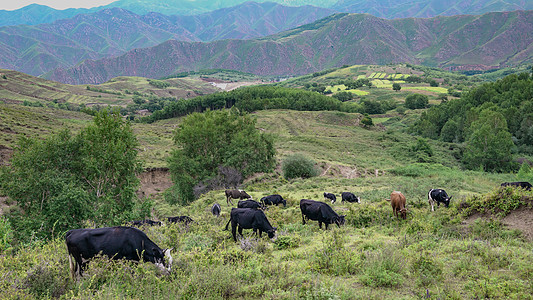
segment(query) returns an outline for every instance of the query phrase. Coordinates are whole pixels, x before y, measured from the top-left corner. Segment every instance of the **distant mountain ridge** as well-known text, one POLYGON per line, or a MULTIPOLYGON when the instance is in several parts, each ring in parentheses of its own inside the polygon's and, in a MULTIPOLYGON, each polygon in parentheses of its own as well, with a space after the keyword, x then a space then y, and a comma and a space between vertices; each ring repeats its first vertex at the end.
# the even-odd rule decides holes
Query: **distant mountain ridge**
MULTIPOLYGON (((368 13, 378 17, 390 19, 396 18, 445 16, 469 14, 481 14, 489 12, 498 12, 520 10, 533 10, 533 1, 522 0, 395 0, 257 0, 255 2, 274 2, 286 6, 299 6, 310 5, 332 9, 338 12, 361 13, 368 13)), ((75 9, 57 10, 47 6, 34 4, 12 11, 0 10, 0 26, 18 25, 24 24, 31 25, 53 22, 60 19, 72 18, 78 14, 95 12, 103 9, 120 8, 142 15, 153 12, 168 15, 195 15, 205 13, 219 9, 235 6, 246 2, 246 0, 119 0, 103 6, 87 9, 75 9)))
POLYGON ((478 15, 490 12, 498 12, 522 10, 533 10, 533 1, 521 0, 340 0, 330 8, 341 12, 358 13, 367 13, 379 17, 389 19, 414 17, 419 18, 425 18, 439 16, 448 16, 469 14, 478 15))
POLYGON ((205 43, 176 41, 172 40, 150 48, 136 49, 118 57, 99 60, 88 60, 70 69, 57 69, 44 77, 62 82, 78 84, 87 83, 99 83, 121 75, 127 75, 157 78, 184 71, 206 68, 217 68, 232 69, 262 75, 299 75, 345 64, 383 64, 405 62, 455 69, 487 69, 533 62, 533 11, 515 11, 517 12, 490 13, 479 16, 470 15, 416 19, 412 18, 389 20, 379 18, 366 14, 339 14, 278 34, 254 40, 224 40, 205 43))
POLYGON ((58 67, 68 68, 86 59, 98 59, 120 55, 132 49, 151 47, 171 39, 186 41, 210 41, 216 39, 247 39, 269 35, 317 20, 331 14, 331 10, 309 6, 297 7, 287 7, 273 3, 262 3, 248 2, 237 6, 195 16, 166 16, 155 12, 141 16, 120 8, 106 9, 95 13, 79 15, 71 19, 60 20, 49 24, 12 26, 0 27, 0 68, 13 69, 36 76, 41 75, 58 67))

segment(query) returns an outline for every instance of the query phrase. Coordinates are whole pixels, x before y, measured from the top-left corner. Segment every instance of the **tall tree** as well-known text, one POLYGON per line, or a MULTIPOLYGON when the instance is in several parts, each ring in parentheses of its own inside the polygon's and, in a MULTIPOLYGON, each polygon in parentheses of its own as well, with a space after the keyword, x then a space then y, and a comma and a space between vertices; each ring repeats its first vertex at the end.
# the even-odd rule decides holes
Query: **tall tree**
POLYGON ((3 167, 0 171, 0 185, 10 198, 17 203, 18 208, 10 214, 10 220, 20 238, 32 236, 47 237, 53 233, 82 226, 84 221, 90 220, 99 225, 107 225, 118 224, 132 216, 136 198, 135 192, 139 183, 136 175, 140 169, 140 163, 137 158, 137 141, 129 124, 125 123, 117 112, 110 113, 104 110, 96 115, 94 123, 81 131, 78 135, 73 136, 67 129, 42 140, 35 138, 22 138, 15 150, 10 166, 3 167))
POLYGON ((470 134, 466 142, 467 144, 463 159, 466 166, 471 169, 483 168, 486 171, 494 171, 498 172, 509 171, 512 167, 512 157, 511 150, 513 143, 511 136, 507 128, 507 123, 504 117, 501 113, 489 109, 485 109, 480 114, 479 118, 471 124, 469 130, 470 134))
POLYGON ((194 200, 193 187, 201 181, 215 177, 220 166, 231 167, 238 170, 245 177, 257 172, 265 172, 271 170, 275 163, 273 141, 270 136, 260 133, 255 127, 255 120, 248 115, 241 115, 237 109, 232 110, 210 111, 203 113, 195 113, 186 117, 175 133, 174 139, 178 149, 173 151, 169 160, 169 165, 174 183, 181 203, 186 203, 194 200))

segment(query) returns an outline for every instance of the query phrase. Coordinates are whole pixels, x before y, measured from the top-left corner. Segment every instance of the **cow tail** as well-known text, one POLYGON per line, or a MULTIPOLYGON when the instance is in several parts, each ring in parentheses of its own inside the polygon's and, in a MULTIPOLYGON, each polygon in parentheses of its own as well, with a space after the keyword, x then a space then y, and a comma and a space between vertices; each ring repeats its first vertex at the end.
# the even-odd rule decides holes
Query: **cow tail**
POLYGON ((230 218, 227 223, 224 229, 224 231, 228 230, 229 223, 231 222, 231 215, 230 218))
POLYGON ((77 263, 70 253, 68 255, 69 260, 69 264, 70 268, 71 277, 74 281, 76 279, 77 265, 77 263))

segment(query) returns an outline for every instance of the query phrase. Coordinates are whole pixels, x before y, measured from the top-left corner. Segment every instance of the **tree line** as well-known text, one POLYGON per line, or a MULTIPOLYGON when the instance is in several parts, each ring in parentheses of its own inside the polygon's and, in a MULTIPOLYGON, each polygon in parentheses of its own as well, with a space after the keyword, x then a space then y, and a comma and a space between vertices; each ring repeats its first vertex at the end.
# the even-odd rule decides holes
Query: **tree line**
POLYGON ((483 84, 463 94, 460 99, 444 102, 439 105, 429 108, 411 128, 412 132, 428 138, 437 139, 447 142, 464 143, 465 147, 463 157, 463 162, 467 168, 474 169, 482 168, 487 171, 508 171, 516 168, 512 160, 512 151, 527 154, 533 154, 533 80, 531 75, 527 73, 513 74, 495 82, 483 84))
POLYGON ((235 107, 242 111, 247 112, 269 109, 286 109, 302 111, 317 111, 321 110, 351 112, 364 112, 364 107, 360 104, 352 102, 343 102, 335 98, 330 97, 314 92, 297 89, 269 86, 254 86, 235 90, 228 92, 221 92, 189 99, 182 99, 176 102, 170 103, 161 110, 155 112, 150 116, 143 118, 143 121, 150 123, 158 120, 184 116, 194 112, 203 112, 207 110, 217 110, 227 108, 235 107))

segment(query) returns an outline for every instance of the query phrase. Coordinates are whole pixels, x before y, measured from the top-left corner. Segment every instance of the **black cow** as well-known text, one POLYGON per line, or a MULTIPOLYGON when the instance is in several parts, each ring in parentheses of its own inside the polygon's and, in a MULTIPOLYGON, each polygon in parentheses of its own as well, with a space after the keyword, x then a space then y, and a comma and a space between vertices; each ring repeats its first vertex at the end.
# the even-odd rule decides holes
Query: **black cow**
POLYGON ((511 186, 509 187, 519 187, 529 191, 533 186, 528 182, 505 182, 500 185, 503 187, 511 186))
POLYGON ((238 208, 244 208, 259 209, 263 209, 263 205, 260 203, 251 199, 247 199, 249 200, 240 200, 237 205, 238 208))
POLYGON ((163 223, 159 221, 155 221, 148 219, 144 219, 146 220, 137 220, 129 222, 130 225, 133 226, 137 226, 139 227, 144 225, 155 226, 161 226, 162 224, 163 223))
POLYGON ((428 194, 428 199, 431 206, 431 211, 434 211, 434 205, 436 202, 437 206, 440 206, 440 203, 444 203, 445 207, 449 207, 450 199, 451 201, 452 196, 448 196, 445 190, 441 189, 431 189, 428 194))
POLYGON ((349 192, 344 192, 341 194, 342 198, 342 202, 346 202, 345 201, 353 203, 360 203, 360 197, 354 195, 353 193, 349 192))
POLYGON ((232 208, 230 215, 230 219, 226 225, 225 230, 227 230, 230 221, 232 225, 232 234, 235 242, 237 241, 236 236, 236 231, 238 226, 238 232, 242 237, 242 229, 252 229, 255 234, 259 230, 259 237, 261 237, 262 232, 266 232, 268 234, 269 238, 273 238, 275 235, 276 228, 271 226, 271 225, 263 211, 254 209, 244 208, 232 208))
POLYGON ((333 210, 328 204, 323 202, 305 199, 301 199, 300 203, 300 207, 302 215, 303 224, 305 225, 305 219, 315 220, 319 222, 319 228, 322 228, 322 223, 326 223, 324 224, 327 231, 329 224, 337 224, 339 227, 345 223, 345 215, 340 216, 335 212, 333 210))
POLYGON ((226 200, 227 198, 227 204, 229 204, 233 205, 231 199, 241 199, 239 200, 247 199, 251 199, 252 197, 242 190, 225 190, 226 200))
POLYGON ((262 202, 264 206, 269 205, 274 205, 283 204, 284 207, 286 207, 286 200, 281 197, 283 196, 276 194, 267 196, 261 198, 261 202, 262 202))
POLYGON ((175 217, 169 217, 167 218, 170 224, 171 223, 182 223, 186 225, 190 225, 188 224, 194 222, 193 219, 187 216, 177 216, 175 217))
POLYGON ((331 200, 331 202, 332 204, 336 202, 336 196, 334 194, 330 193, 324 192, 324 198, 331 200))
POLYGON ((68 231, 65 236, 66 245, 69 255, 69 260, 72 279, 75 279, 76 273, 81 277, 82 271, 88 260, 99 254, 104 255, 112 259, 125 259, 135 261, 139 261, 152 262, 162 269, 171 270, 172 258, 170 254, 171 249, 167 249, 163 250, 150 240, 145 233, 136 228, 130 227, 119 226, 117 227, 112 227, 92 229, 76 229, 68 231), (165 257, 169 257, 166 265, 165 263, 165 257))
POLYGON ((211 209, 212 214, 218 217, 220 216, 221 208, 221 206, 217 203, 213 204, 213 205, 211 209))

